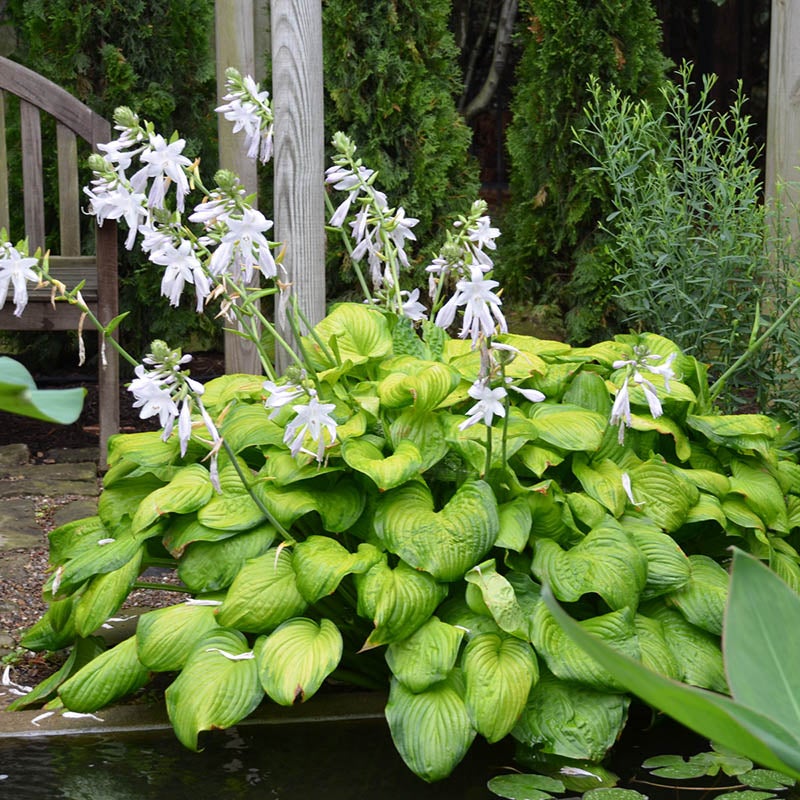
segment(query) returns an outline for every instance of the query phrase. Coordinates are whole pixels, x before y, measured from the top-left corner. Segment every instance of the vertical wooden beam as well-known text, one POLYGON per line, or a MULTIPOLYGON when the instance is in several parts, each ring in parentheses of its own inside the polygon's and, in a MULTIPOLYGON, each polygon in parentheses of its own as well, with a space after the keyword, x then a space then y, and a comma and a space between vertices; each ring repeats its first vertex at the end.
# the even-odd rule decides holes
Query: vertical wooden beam
POLYGON ((0 229, 5 229, 8 235, 9 239, 12 239, 12 231, 10 230, 9 213, 8 168, 7 148, 6 137, 6 93, 0 90, 0 229))
POLYGON ((20 100, 20 113, 23 159, 22 163, 23 181, 23 197, 25 232, 28 242, 29 252, 34 253, 36 249, 45 247, 42 152, 40 117, 39 109, 24 100, 20 100))
MULTIPOLYGON (((254 35, 253 31, 255 18, 253 0, 215 0, 216 30, 215 37, 218 104, 223 103, 222 98, 225 93, 225 72, 228 67, 234 67, 244 75, 255 75, 254 35)), ((232 124, 219 114, 218 124, 220 167, 237 173, 249 194, 257 192, 257 166, 254 160, 247 158, 243 137, 232 134, 232 124)), ((262 369, 254 345, 234 334, 225 333, 225 367, 227 373, 261 373, 262 369)))
MULTIPOLYGON (((275 164, 274 173, 275 240, 287 243, 284 264, 301 310, 312 325, 323 317, 325 304, 324 167, 323 71, 322 50, 322 15, 321 0, 271 0, 271 12, 275 164)), ((278 330, 287 340, 291 340, 290 328, 285 320, 276 319, 278 330)), ((279 370, 289 363, 281 351, 277 353, 279 370)))
POLYGON ((772 0, 766 163, 766 195, 769 200, 776 200, 777 185, 782 184, 784 189, 781 199, 786 205, 791 231, 797 241, 798 232, 797 213, 791 213, 793 204, 800 203, 800 192, 797 187, 800 182, 800 74, 800 4, 795 0, 772 0))

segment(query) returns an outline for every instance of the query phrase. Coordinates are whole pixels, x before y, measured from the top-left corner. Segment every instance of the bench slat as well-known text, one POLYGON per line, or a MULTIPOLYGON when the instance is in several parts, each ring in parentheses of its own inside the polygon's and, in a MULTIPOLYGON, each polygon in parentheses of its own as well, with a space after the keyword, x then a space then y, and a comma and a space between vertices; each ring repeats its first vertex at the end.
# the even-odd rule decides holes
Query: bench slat
POLYGON ((77 142, 75 134, 62 124, 58 122, 57 127, 59 216, 60 234, 60 253, 64 256, 79 256, 81 251, 80 238, 80 201, 81 195, 78 177, 78 165, 77 142))
POLYGON ((33 253, 39 247, 44 248, 45 238, 43 181, 42 174, 42 147, 40 117, 39 110, 28 102, 20 100, 20 110, 22 145, 22 161, 25 227, 28 240, 29 252, 33 253))

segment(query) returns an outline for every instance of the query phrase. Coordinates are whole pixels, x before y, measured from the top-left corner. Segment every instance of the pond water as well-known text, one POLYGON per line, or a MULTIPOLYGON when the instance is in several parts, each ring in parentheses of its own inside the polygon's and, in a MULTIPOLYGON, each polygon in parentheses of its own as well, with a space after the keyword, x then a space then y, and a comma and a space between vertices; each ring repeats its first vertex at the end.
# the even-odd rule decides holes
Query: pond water
POLYGON ((254 798, 261 800, 428 800, 482 800, 496 797, 485 788, 487 779, 512 763, 510 747, 488 746, 476 740, 469 755, 448 780, 432 785, 425 784, 407 769, 395 751, 384 720, 364 721, 266 726, 251 725, 202 735, 203 753, 197 754, 185 749, 170 731, 100 735, 56 736, 0 740, 0 797, 16 800, 152 800, 234 800, 254 798))

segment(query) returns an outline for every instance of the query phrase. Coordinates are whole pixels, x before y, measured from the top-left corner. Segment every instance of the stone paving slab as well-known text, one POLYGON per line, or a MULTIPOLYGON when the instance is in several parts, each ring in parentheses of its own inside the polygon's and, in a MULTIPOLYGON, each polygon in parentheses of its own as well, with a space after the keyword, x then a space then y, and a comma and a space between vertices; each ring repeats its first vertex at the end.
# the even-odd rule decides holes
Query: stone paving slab
POLYGON ((42 538, 42 530, 36 519, 35 502, 29 498, 16 498, 14 499, 0 499, 0 552, 12 549, 30 547, 41 544, 42 538))

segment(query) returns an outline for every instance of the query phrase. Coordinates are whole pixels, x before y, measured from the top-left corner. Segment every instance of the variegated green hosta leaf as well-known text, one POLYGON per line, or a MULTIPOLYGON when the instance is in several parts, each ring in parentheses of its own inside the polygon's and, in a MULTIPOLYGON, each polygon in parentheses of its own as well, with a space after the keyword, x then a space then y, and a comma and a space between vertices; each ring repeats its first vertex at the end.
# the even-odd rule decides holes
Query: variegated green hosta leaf
POLYGON ((88 585, 77 600, 74 610, 75 628, 79 636, 87 637, 95 631, 120 608, 127 597, 140 572, 144 548, 140 548, 128 562, 112 572, 97 575, 90 580, 88 585))
POLYGON ((713 495, 701 492, 697 503, 690 509, 685 521, 686 525, 699 522, 713 521, 717 522, 720 527, 726 530, 728 529, 728 519, 723 509, 723 505, 717 497, 713 495))
POLYGON ((152 492, 164 486, 165 482, 148 475, 137 478, 129 478, 120 481, 111 487, 104 489, 98 500, 98 514, 110 537, 118 537, 129 531, 131 522, 141 502, 152 492))
POLYGON ((136 633, 139 660, 149 669, 157 672, 178 671, 184 667, 189 656, 193 651, 198 641, 210 631, 219 627, 212 607, 184 603, 147 612, 139 617, 136 633))
MULTIPOLYGON (((539 602, 530 621, 532 635, 531 640, 537 652, 545 661, 550 671, 558 678, 579 683, 601 691, 624 691, 624 687, 608 672, 576 645, 563 630, 544 604, 539 602)), ((631 609, 627 608, 582 621, 580 625, 615 649, 638 660, 640 653, 631 609)))
POLYGON ((789 532, 788 515, 783 490, 774 476, 761 463, 739 459, 732 459, 731 464, 732 476, 730 480, 730 489, 732 493, 742 496, 747 504, 764 522, 766 528, 784 534, 789 532))
POLYGON ((606 416, 580 407, 546 402, 532 405, 531 416, 536 426, 540 439, 548 444, 570 451, 594 452, 601 445, 608 421, 606 416))
POLYGON ((261 556, 248 560, 234 580, 218 612, 218 621, 221 626, 234 628, 253 633, 264 633, 270 631, 289 618, 302 614, 308 605, 297 588, 295 572, 292 565, 293 553, 285 548, 272 548, 261 556))
POLYGON ((765 416, 748 414, 701 416, 689 414, 686 421, 689 427, 705 436, 709 441, 746 455, 757 453, 768 459, 771 445, 777 434, 776 422, 765 416))
MULTIPOLYGON (((511 458, 530 441, 535 438, 537 434, 535 425, 525 417, 519 408, 512 406, 509 410, 507 420, 491 427, 492 447, 491 469, 505 469, 504 454, 506 460, 511 458)), ((448 429, 447 440, 451 447, 479 474, 484 474, 486 467, 486 444, 487 430, 485 425, 474 425, 462 431, 459 427, 465 418, 459 415, 453 415, 447 418, 448 429)))
POLYGON ((775 466, 775 476, 779 483, 784 494, 791 494, 796 495, 800 494, 800 464, 786 459, 780 459, 775 466))
POLYGON ((405 639, 420 627, 433 613, 439 604, 447 596, 447 589, 427 573, 416 570, 403 561, 399 562, 396 568, 389 567, 385 557, 363 574, 355 576, 358 593, 358 615, 373 620, 375 627, 362 648, 367 649, 405 639))
POLYGON ((608 511, 601 503, 582 492, 573 492, 566 495, 567 505, 574 519, 580 522, 584 529, 591 529, 601 526, 608 518, 608 511))
POLYGON ((491 616, 474 611, 464 599, 455 597, 447 600, 437 610, 437 616, 443 621, 453 626, 463 630, 468 641, 475 636, 484 633, 495 633, 500 634, 502 631, 491 616))
MULTIPOLYGON (((331 311, 315 328, 315 334, 340 360, 348 360, 357 366, 370 360, 382 358, 391 351, 392 339, 386 318, 382 312, 356 303, 342 303, 334 307, 331 311)), ((313 337, 303 337, 303 347, 317 366, 325 367, 330 366, 313 337)))
POLYGON ((523 551, 528 544, 532 523, 532 515, 529 503, 523 495, 498 506, 499 532, 494 546, 519 552, 523 551))
POLYGON ((683 682, 722 693, 728 693, 719 638, 691 624, 680 612, 666 607, 661 599, 651 602, 641 608, 641 613, 656 620, 661 623, 665 639, 680 668, 679 678, 683 682))
POLYGON ((448 678, 419 693, 413 693, 396 679, 392 680, 389 698, 386 708, 386 716, 395 746, 406 764, 413 772, 426 781, 433 782, 447 777, 466 754, 476 734, 470 722, 464 699, 464 680, 458 670, 453 670, 448 678))
POLYGON ((589 532, 582 541, 569 550, 565 550, 557 543, 548 539, 538 539, 534 545, 533 573, 539 581, 549 583, 558 599, 569 602, 578 600, 583 594, 594 593, 599 594, 613 610, 628 607, 635 609, 647 578, 647 559, 627 532, 617 525, 606 524, 589 532))
POLYGON ((590 463, 588 458, 582 453, 576 453, 572 460, 572 472, 580 482, 586 494, 600 503, 616 518, 620 517, 624 511, 628 501, 623 484, 622 471, 614 462, 608 459, 590 463))
POLYGON ((662 532, 657 525, 647 518, 639 518, 627 516, 620 521, 625 530, 630 534, 637 547, 644 555, 647 560, 647 581, 641 596, 644 600, 681 588, 688 582, 691 574, 691 565, 688 558, 672 537, 662 532))
POLYGON ((51 601, 45 614, 24 633, 20 641, 21 646, 34 651, 46 650, 55 651, 61 649, 71 643, 76 637, 73 610, 75 602, 71 596, 61 600, 51 601))
POLYGON ((294 546, 293 567, 295 571, 298 590, 308 603, 312 604, 334 592, 345 575, 366 572, 381 560, 382 554, 375 546, 367 543, 361 543, 353 554, 337 541, 327 536, 313 535, 294 546))
POLYGON ((442 621, 435 616, 430 618, 408 638, 394 642, 387 647, 385 658, 393 674, 410 692, 418 693, 427 689, 432 685, 446 679, 455 665, 464 631, 442 621))
POLYGON ((466 646, 462 659, 462 668, 466 681, 466 704, 472 723, 476 730, 490 742, 496 742, 503 738, 511 731, 524 710, 531 688, 539 678, 538 664, 533 650, 528 643, 503 634, 485 633, 473 637, 466 646))
POLYGON ((566 456, 563 450, 547 445, 539 443, 535 444, 527 444, 520 448, 515 455, 515 460, 522 464, 526 469, 539 478, 543 476, 547 469, 553 466, 556 466, 563 462, 566 456))
POLYGON ((602 341, 587 347, 576 347, 569 353, 570 359, 580 363, 595 361, 602 365, 610 368, 615 361, 630 360, 633 355, 631 345, 615 339, 602 341))
POLYGON ((724 473, 710 469, 687 469, 681 470, 684 475, 698 487, 701 491, 712 495, 719 499, 723 499, 730 491, 730 480, 724 473))
POLYGON ((385 376, 378 384, 377 391, 382 404, 388 408, 396 408, 412 406, 418 411, 426 411, 434 409, 447 398, 460 382, 460 377, 457 371, 445 364, 438 362, 428 362, 407 356, 402 356, 383 363, 380 368, 385 376))
POLYGON ((385 493, 378 501, 374 518, 375 532, 389 550, 417 569, 425 570, 439 580, 452 581, 462 577, 465 571, 486 554, 494 543, 499 529, 497 503, 491 487, 483 480, 465 481, 441 510, 435 512, 433 497, 427 485, 421 482, 413 482, 385 493))
POLYGON ((220 487, 223 493, 214 493, 207 504, 199 510, 197 516, 198 522, 212 529, 238 531, 247 530, 266 520, 266 516, 253 499, 245 487, 235 468, 231 463, 220 470, 220 487))
POLYGON ((286 528, 308 513, 317 512, 320 516, 326 530, 332 532, 342 532, 348 530, 355 522, 363 511, 365 500, 364 493, 351 478, 345 478, 335 483, 331 481, 317 484, 312 481, 306 481, 281 488, 268 481, 257 482, 254 486, 254 491, 273 517, 286 528))
POLYGON ((392 352, 396 355, 403 355, 412 356, 417 359, 430 359, 431 353, 426 343, 417 333, 414 322, 407 316, 401 314, 397 319, 392 331, 392 352))
POLYGON ((139 433, 120 435, 109 438, 108 447, 108 463, 110 467, 124 459, 137 465, 152 466, 161 466, 170 464, 178 459, 180 451, 180 444, 177 437, 170 437, 164 442, 161 431, 150 431, 139 433))
POLYGON ((263 379, 260 375, 238 373, 224 375, 207 382, 203 396, 203 402, 207 410, 211 413, 219 413, 233 402, 237 401, 236 405, 243 404, 251 404, 260 401, 264 394, 263 379))
POLYGON ((310 619, 299 617, 284 622, 269 636, 259 638, 255 650, 259 679, 264 690, 277 704, 288 706, 303 702, 315 694, 325 680, 337 667, 341 658, 343 647, 342 636, 335 624, 326 618, 318 623, 310 619))
POLYGON ((178 563, 178 575, 185 585, 195 593, 216 591, 227 588, 233 581, 248 559, 258 557, 268 550, 276 538, 275 528, 269 523, 262 523, 253 529, 240 532, 217 532, 225 536, 216 541, 195 541, 187 547, 178 563))
POLYGON ((343 471, 343 467, 339 465, 319 465, 315 459, 300 453, 296 458, 282 447, 266 447, 261 449, 265 459, 265 463, 259 474, 259 480, 267 480, 280 488, 301 481, 317 478, 321 476, 343 471))
POLYGON ((131 637, 93 659, 59 687, 58 693, 65 706, 70 710, 83 713, 91 713, 144 686, 149 677, 149 672, 138 659, 135 637, 131 637))
POLYGON ((667 604, 678 608, 690 623, 713 634, 721 635, 723 618, 728 595, 729 577, 726 570, 709 557, 696 554, 689 556, 691 572, 688 582, 681 588, 664 597, 667 604))
POLYGON ((597 373, 581 369, 576 373, 562 399, 564 403, 590 410, 605 416, 609 415, 612 407, 612 403, 603 378, 597 373))
POLYGON ((727 521, 725 527, 728 531, 730 527, 728 523, 732 523, 740 528, 750 529, 762 534, 759 538, 764 542, 766 539, 766 527, 762 518, 754 511, 750 508, 744 500, 734 495, 731 495, 722 502, 721 507, 727 521))
POLYGON ((225 417, 220 426, 219 432, 227 444, 237 454, 249 447, 270 446, 282 446, 285 429, 270 418, 270 413, 263 404, 237 403, 225 417))
POLYGON ((800 496, 793 494, 787 497, 787 505, 788 521, 791 528, 795 528, 800 527, 800 496))
POLYGON ((142 531, 163 515, 171 513, 188 514, 205 506, 214 494, 209 472, 203 465, 194 463, 180 469, 167 485, 151 493, 140 502, 132 521, 132 528, 134 532, 142 531))
POLYGON ((566 498, 559 485, 554 480, 547 480, 530 488, 526 496, 532 515, 531 536, 537 539, 542 538, 552 539, 564 543, 576 538, 576 532, 568 522, 569 510, 565 509, 566 503, 566 498))
POLYGON ((672 437, 676 455, 681 462, 688 461, 691 455, 691 445, 688 438, 678 423, 671 417, 664 415, 657 418, 647 415, 647 416, 631 414, 631 428, 636 431, 654 431, 660 434, 667 435, 672 437))
POLYGON ((205 730, 230 728, 247 716, 259 705, 264 695, 258 676, 258 667, 244 636, 237 631, 216 628, 198 641, 179 676, 166 690, 165 697, 168 714, 178 740, 191 750, 198 750, 198 734, 205 730))
POLYGON ((69 522, 56 528, 48 534, 49 564, 54 565, 62 563, 71 558, 75 558, 84 551, 94 549, 100 540, 107 539, 109 535, 98 515, 69 522))
POLYGON ((363 439, 355 439, 342 444, 342 458, 352 469, 369 476, 381 492, 401 485, 419 473, 422 466, 422 457, 416 445, 407 440, 400 441, 393 453, 387 456, 375 445, 363 439))
POLYGON ((162 542, 164 546, 174 558, 179 559, 183 556, 186 549, 192 543, 201 541, 214 542, 236 535, 237 531, 215 529, 201 524, 197 520, 196 515, 191 514, 172 517, 169 521, 162 538, 162 542))
POLYGON ((796 592, 800 593, 800 559, 796 551, 785 541, 778 539, 772 539, 773 551, 770 557, 770 567, 776 574, 796 592))
POLYGON ((660 621, 640 614, 636 614, 634 620, 642 664, 652 670, 674 680, 680 680, 682 674, 681 667, 669 646, 660 621))
POLYGON ((669 533, 676 531, 685 521, 690 509, 696 504, 699 498, 699 490, 679 469, 661 460, 654 458, 628 470, 632 493, 639 509, 663 529, 669 533))
POLYGON ((400 414, 391 424, 388 431, 391 446, 395 450, 403 440, 408 440, 416 446, 420 454, 422 462, 420 471, 424 472, 443 458, 448 453, 448 445, 445 438, 445 428, 442 414, 431 411, 425 412, 409 409, 400 414))
POLYGON ((518 638, 527 641, 529 637, 529 623, 516 597, 513 586, 505 577, 497 572, 494 558, 490 559, 474 567, 465 574, 465 580, 480 589, 483 602, 490 613, 501 629, 518 638))
POLYGON ((625 695, 601 692, 572 683, 562 681, 548 674, 543 674, 531 692, 524 710, 512 733, 516 739, 545 753, 551 753, 575 759, 601 760, 616 740, 625 722, 629 700, 625 695))
POLYGON ((81 554, 58 567, 45 583, 44 592, 47 599, 62 597, 73 592, 93 576, 112 572, 131 562, 142 549, 142 540, 129 533, 114 539, 99 539, 93 548, 84 550, 81 554))

